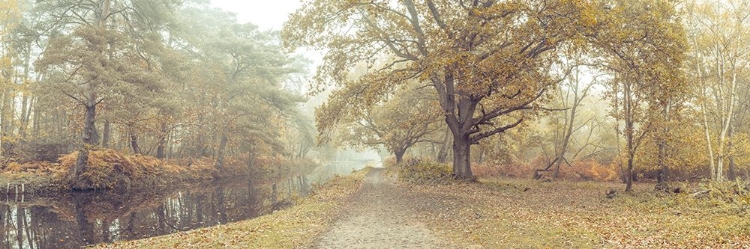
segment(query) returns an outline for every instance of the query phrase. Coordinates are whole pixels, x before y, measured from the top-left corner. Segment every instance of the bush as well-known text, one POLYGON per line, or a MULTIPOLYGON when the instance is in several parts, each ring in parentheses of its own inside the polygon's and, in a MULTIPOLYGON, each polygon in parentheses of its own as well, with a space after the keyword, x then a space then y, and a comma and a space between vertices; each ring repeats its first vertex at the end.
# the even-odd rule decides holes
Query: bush
POLYGON ((76 144, 77 143, 64 139, 41 138, 43 139, 39 139, 30 141, 22 142, 19 149, 20 149, 19 154, 22 158, 27 160, 42 161, 57 162, 59 157, 64 154, 67 154, 73 151, 76 144))
POLYGON ((589 161, 580 161, 573 163, 573 168, 575 172, 580 175, 580 177, 587 180, 606 181, 614 181, 619 179, 619 172, 616 170, 615 165, 602 165, 595 161, 589 161))
POLYGON ((735 181, 727 181, 723 182, 709 181, 702 183, 701 186, 702 191, 698 191, 692 195, 696 197, 706 196, 732 204, 736 204, 745 207, 750 205, 750 181, 743 181, 739 179, 735 181))
POLYGON ((448 165, 414 159, 411 159, 401 165, 398 172, 399 178, 407 182, 419 184, 446 184, 453 181, 452 170, 448 165))
POLYGON ((472 171, 475 176, 479 178, 484 178, 502 176, 506 175, 504 169, 505 168, 498 165, 487 163, 479 163, 481 164, 472 165, 472 171))

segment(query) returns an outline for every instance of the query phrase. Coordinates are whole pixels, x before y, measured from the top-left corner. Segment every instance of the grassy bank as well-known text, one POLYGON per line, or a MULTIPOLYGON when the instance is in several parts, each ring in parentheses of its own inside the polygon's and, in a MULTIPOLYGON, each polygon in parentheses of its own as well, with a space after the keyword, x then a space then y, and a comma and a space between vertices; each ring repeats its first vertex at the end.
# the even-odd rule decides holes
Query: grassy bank
POLYGON ((750 184, 746 182, 706 183, 673 183, 674 187, 680 186, 680 193, 654 192, 654 184, 642 183, 637 185, 632 193, 622 193, 623 184, 611 182, 573 181, 560 181, 546 182, 528 179, 508 178, 484 178, 475 183, 458 183, 444 177, 450 169, 444 165, 417 161, 398 166, 400 184, 414 204, 413 209, 422 220, 439 236, 466 247, 507 248, 691 248, 699 247, 714 248, 748 248, 750 242, 750 184))
POLYGON ((420 210, 419 215, 440 236, 448 239, 459 245, 480 245, 486 248, 684 248, 696 247, 717 248, 742 248, 750 245, 750 220, 747 216, 750 206, 707 198, 696 198, 689 194, 675 194, 655 193, 651 184, 638 185, 634 193, 619 193, 613 198, 608 198, 605 193, 610 189, 622 189, 622 184, 594 182, 557 182, 545 183, 537 181, 520 179, 482 179, 479 183, 447 185, 403 185, 417 198, 422 198, 414 209, 420 210))
POLYGON ((369 168, 367 168, 345 177, 335 177, 327 183, 316 188, 312 194, 293 207, 250 220, 242 221, 223 225, 133 241, 123 241, 110 244, 99 245, 95 248, 290 248, 305 247, 313 244, 315 239, 327 229, 336 215, 337 209, 347 197, 358 190, 369 168))

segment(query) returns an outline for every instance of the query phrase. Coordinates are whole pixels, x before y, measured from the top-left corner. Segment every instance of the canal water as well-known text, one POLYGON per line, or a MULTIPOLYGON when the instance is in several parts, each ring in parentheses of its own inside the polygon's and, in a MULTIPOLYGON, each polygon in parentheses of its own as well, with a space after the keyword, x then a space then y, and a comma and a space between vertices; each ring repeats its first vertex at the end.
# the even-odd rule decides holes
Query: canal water
POLYGON ((161 193, 132 193, 121 195, 107 192, 89 193, 74 193, 53 197, 38 197, 26 195, 8 195, 0 197, 0 248, 79 248, 83 246, 100 243, 144 238, 253 218, 273 211, 291 205, 290 195, 306 195, 310 189, 306 177, 292 177, 273 184, 269 183, 259 185, 247 180, 239 180, 195 185, 161 193))
POLYGON ((93 244, 145 238, 254 218, 293 205, 292 196, 304 196, 308 194, 312 183, 322 184, 335 175, 345 175, 362 168, 368 163, 364 161, 338 161, 315 169, 308 175, 285 178, 274 182, 257 183, 250 180, 237 180, 196 184, 158 193, 129 193, 121 194, 106 192, 68 193, 60 196, 44 197, 28 195, 0 195, 0 248, 17 249, 78 248, 93 244))

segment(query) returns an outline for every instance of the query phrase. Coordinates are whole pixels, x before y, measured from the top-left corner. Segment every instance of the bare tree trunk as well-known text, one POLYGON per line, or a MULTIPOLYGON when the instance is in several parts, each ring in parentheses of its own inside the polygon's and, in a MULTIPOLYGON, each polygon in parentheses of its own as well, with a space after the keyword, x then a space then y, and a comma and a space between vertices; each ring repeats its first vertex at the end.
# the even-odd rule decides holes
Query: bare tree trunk
POLYGON ((228 137, 226 135, 222 134, 221 136, 219 148, 217 152, 216 158, 216 162, 215 167, 219 170, 223 168, 225 152, 228 141, 228 137))
MULTIPOLYGON (((9 87, 3 92, 2 101, 2 106, 0 110, 0 116, 2 116, 0 122, 0 139, 2 142, 0 145, 0 155, 8 155, 12 153, 13 145, 10 141, 10 139, 13 135, 13 125, 15 113, 15 91, 9 87)), ((5 84, 13 84, 9 79, 5 84)))
POLYGON ((670 130, 669 126, 670 124, 670 103, 667 103, 663 108, 664 121, 663 124, 664 126, 660 133, 657 137, 657 163, 659 167, 657 174, 657 179, 656 190, 661 191, 665 191, 669 189, 667 182, 668 168, 666 161, 668 156, 667 153, 667 142, 665 137, 669 134, 670 130))
POLYGON ((633 181, 635 177, 634 172, 634 158, 635 156, 633 152, 631 155, 630 151, 628 157, 627 161, 626 178, 626 187, 625 191, 628 192, 632 191, 633 181))
POLYGON ((403 157, 406 151, 407 150, 398 150, 394 152, 394 153, 396 157, 396 163, 399 164, 403 162, 403 157))
MULTIPOLYGON (((732 118, 734 114, 735 96, 735 92, 737 81, 737 74, 736 70, 732 64, 733 75, 730 84, 730 88, 728 93, 730 99, 726 105, 728 105, 728 109, 726 113, 723 112, 724 106, 722 105, 720 106, 722 115, 722 129, 719 136, 719 140, 717 160, 716 176, 715 180, 720 181, 724 181, 724 162, 726 155, 726 151, 729 150, 725 148, 725 144, 727 139, 727 134, 733 122, 732 118)), ((723 70, 723 62, 722 64, 722 72, 723 70)))
MULTIPOLYGON (((30 114, 32 109, 35 98, 31 97, 28 91, 24 91, 23 94, 20 123, 19 130, 19 134, 23 140, 27 135, 27 131, 30 118, 30 114)), ((29 88, 30 65, 31 61, 31 57, 32 43, 28 42, 25 49, 23 62, 24 64, 23 69, 22 82, 23 88, 29 88)))
POLYGON ((623 106, 625 114, 625 130, 626 144, 627 156, 626 183, 626 187, 625 191, 632 191, 634 168, 635 149, 634 136, 635 136, 634 117, 633 118, 634 113, 633 98, 631 90, 631 84, 628 82, 624 82, 623 89, 623 101, 624 99, 623 106))
MULTIPOLYGON (((475 179, 471 170, 471 160, 470 151, 472 142, 471 135, 472 128, 474 127, 474 120, 473 115, 479 100, 474 100, 467 97, 459 97, 458 102, 456 102, 455 96, 448 96, 447 101, 449 104, 443 107, 448 107, 446 112, 455 115, 446 115, 446 122, 451 130, 453 137, 453 173, 455 178, 461 180, 473 180, 475 179)), ((446 84, 447 87, 453 87, 453 83, 446 84)), ((448 92, 454 92, 453 88, 448 92)))
POLYGON ((562 143, 556 156, 558 160, 556 161, 553 176, 553 178, 558 178, 559 174, 560 167, 565 160, 565 155, 567 151, 570 139, 572 135, 573 131, 573 126, 575 121, 575 117, 578 105, 576 102, 578 98, 578 93, 575 93, 575 97, 574 104, 568 116, 568 113, 566 113, 566 121, 564 135, 562 139, 562 143))
POLYGON ((737 175, 736 173, 736 169, 734 153, 733 154, 734 146, 734 125, 732 124, 729 129, 728 133, 728 137, 729 141, 727 149, 730 153, 728 157, 729 164, 728 167, 728 176, 727 174, 728 179, 732 181, 736 180, 737 175))
POLYGON ((83 136, 82 140, 84 144, 90 145, 94 145, 98 143, 99 136, 96 127, 95 123, 96 111, 96 104, 85 105, 86 111, 84 121, 84 125, 83 136))
POLYGON ((109 148, 109 142, 111 138, 111 125, 109 121, 110 120, 105 120, 103 129, 102 142, 102 144, 101 142, 103 148, 109 148))
POLYGON ((21 102, 21 108, 19 121, 18 132, 19 137, 23 139, 24 138, 26 137, 26 129, 27 119, 27 115, 26 115, 29 110, 29 98, 28 93, 23 93, 23 96, 21 102))
POLYGON ((80 176, 87 166, 89 150, 92 146, 96 144, 98 139, 98 136, 95 125, 96 108, 96 104, 85 104, 86 111, 84 121, 84 127, 82 139, 84 146, 79 152, 75 167, 72 167, 72 175, 73 177, 72 182, 74 186, 77 186, 78 181, 80 180, 80 176))
POLYGON ((130 137, 130 144, 134 154, 142 154, 141 151, 141 150, 138 144, 138 139, 137 135, 133 134, 131 134, 130 137))
POLYGON ((85 186, 79 186, 78 183, 81 175, 87 164, 88 160, 89 151, 85 148, 83 148, 79 150, 78 158, 77 156, 75 167, 70 167, 72 171, 70 175, 72 176, 71 183, 72 190, 73 189, 85 189, 85 186))
POLYGON ((32 134, 31 132, 32 137, 37 137, 39 136, 40 128, 40 122, 41 110, 38 108, 33 108, 33 112, 32 129, 32 134))
MULTIPOLYGON (((711 179, 715 179, 717 178, 716 173, 716 166, 714 160, 715 158, 713 146, 709 128, 708 123, 707 105, 704 104, 702 109, 703 123, 705 136, 708 150, 709 158, 709 164, 711 175, 711 179)), ((707 96, 704 90, 704 97, 707 96)))
POLYGON ((156 157, 160 159, 164 159, 165 157, 165 150, 167 141, 168 133, 167 124, 163 122, 162 122, 160 126, 160 130, 161 132, 157 146, 156 157))
POLYGON ((474 177, 471 170, 470 161, 470 149, 471 143, 468 134, 467 134, 459 138, 454 138, 453 147, 454 154, 453 157, 453 173, 457 179, 467 179, 472 180, 474 177))

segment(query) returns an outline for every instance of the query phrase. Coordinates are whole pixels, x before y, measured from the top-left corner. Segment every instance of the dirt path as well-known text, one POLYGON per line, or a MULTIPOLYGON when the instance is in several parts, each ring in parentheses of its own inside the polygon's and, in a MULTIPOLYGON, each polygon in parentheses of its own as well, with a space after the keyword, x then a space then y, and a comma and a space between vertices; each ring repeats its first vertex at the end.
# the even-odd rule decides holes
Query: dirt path
POLYGON ((417 214, 409 207, 410 201, 394 183, 395 179, 389 179, 383 168, 375 168, 366 176, 364 184, 360 191, 352 196, 338 220, 334 225, 319 241, 316 248, 440 248, 449 247, 444 242, 433 236, 423 223, 419 222, 416 218, 417 214))

